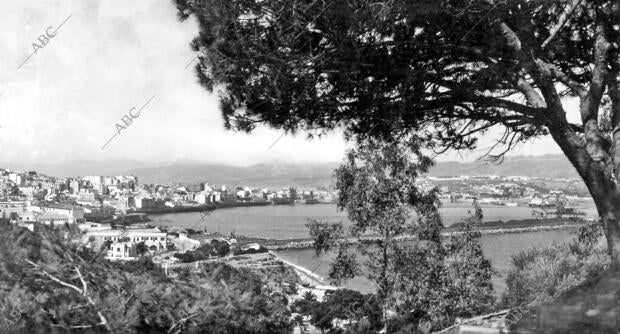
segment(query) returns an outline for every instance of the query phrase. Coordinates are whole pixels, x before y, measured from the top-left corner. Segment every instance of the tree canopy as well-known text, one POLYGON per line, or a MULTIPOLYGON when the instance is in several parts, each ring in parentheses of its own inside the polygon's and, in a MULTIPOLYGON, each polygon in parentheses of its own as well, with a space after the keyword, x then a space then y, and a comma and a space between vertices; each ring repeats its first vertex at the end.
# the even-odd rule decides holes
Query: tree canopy
POLYGON ((463 221, 459 232, 447 237, 441 236, 442 222, 438 210, 439 204, 436 191, 424 192, 415 187, 416 177, 430 166, 430 160, 409 145, 367 140, 348 152, 345 161, 336 171, 338 194, 337 203, 340 209, 346 210, 353 224, 346 232, 340 224, 331 225, 327 223, 315 222, 308 224, 310 234, 315 241, 316 253, 338 249, 329 274, 330 278, 337 282, 359 276, 366 276, 377 288, 376 297, 382 308, 382 320, 389 334, 399 330, 405 333, 413 333, 420 329, 439 330, 454 323, 455 317, 467 317, 490 311, 494 304, 493 288, 491 282, 492 267, 490 261, 484 257, 479 240, 480 234, 472 228, 483 220, 480 208, 476 206, 473 214, 463 221), (377 242, 364 242, 364 237, 373 236, 377 242), (357 243, 349 243, 347 238, 359 239, 357 243))
POLYGON ((612 253, 614 240, 620 242, 619 209, 620 195, 616 182, 620 177, 620 100, 618 44, 620 29, 620 3, 609 0, 526 0, 504 1, 497 0, 389 1, 361 0, 327 1, 176 0, 179 18, 196 17, 200 32, 190 45, 199 52, 196 70, 200 83, 208 90, 218 92, 226 128, 250 131, 261 123, 289 131, 308 130, 310 137, 341 126, 350 138, 372 137, 400 141, 404 138, 415 138, 437 152, 475 147, 478 136, 494 126, 505 130, 486 154, 498 159, 518 143, 542 135, 551 135, 582 177, 596 202, 612 253), (567 117, 566 97, 579 102, 580 121, 571 123, 567 117))
MULTIPOLYGON (((460 146, 473 144, 473 134, 496 124, 506 125, 516 140, 546 133, 545 126, 557 120, 547 110, 564 95, 587 96, 600 100, 602 92, 587 91, 587 86, 608 68, 593 68, 598 53, 605 52, 601 66, 618 62, 612 55, 617 29, 611 22, 619 13, 611 1, 495 1, 491 0, 439 1, 225 1, 200 1, 201 7, 193 1, 177 0, 180 16, 195 15, 200 25, 200 34, 191 44, 200 53, 197 68, 202 84, 209 90, 221 85, 222 108, 228 127, 247 130, 263 122, 287 129, 321 129, 344 126, 353 134, 383 134, 391 136, 420 130, 427 138, 460 146)), ((604 88, 607 78, 603 77, 599 90, 604 88)))
POLYGON ((343 331, 335 330, 332 323, 333 319, 350 320, 349 325, 344 333, 377 333, 383 326, 381 318, 381 306, 376 296, 372 294, 364 295, 358 291, 345 289, 340 289, 332 291, 327 291, 322 301, 317 301, 316 298, 305 298, 295 301, 291 306, 292 311, 302 315, 311 316, 310 323, 323 331, 328 330, 328 333, 343 333, 343 331))

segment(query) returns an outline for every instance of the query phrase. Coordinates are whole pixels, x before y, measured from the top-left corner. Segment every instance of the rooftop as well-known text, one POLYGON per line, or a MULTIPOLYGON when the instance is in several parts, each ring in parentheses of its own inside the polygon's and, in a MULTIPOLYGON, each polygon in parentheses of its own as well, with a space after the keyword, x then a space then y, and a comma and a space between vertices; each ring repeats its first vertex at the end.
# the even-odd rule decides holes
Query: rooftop
POLYGON ((63 214, 59 214, 55 213, 46 212, 37 216, 36 220, 41 220, 60 219, 67 220, 68 218, 67 216, 63 214))
POLYGON ((76 205, 65 203, 49 203, 41 206, 44 207, 56 209, 70 210, 75 209, 82 209, 82 207, 76 205))
POLYGON ((156 228, 129 228, 127 229, 108 229, 92 231, 86 232, 90 235, 101 235, 106 236, 110 235, 114 236, 122 234, 129 236, 138 235, 151 234, 166 235, 166 233, 161 231, 156 228))

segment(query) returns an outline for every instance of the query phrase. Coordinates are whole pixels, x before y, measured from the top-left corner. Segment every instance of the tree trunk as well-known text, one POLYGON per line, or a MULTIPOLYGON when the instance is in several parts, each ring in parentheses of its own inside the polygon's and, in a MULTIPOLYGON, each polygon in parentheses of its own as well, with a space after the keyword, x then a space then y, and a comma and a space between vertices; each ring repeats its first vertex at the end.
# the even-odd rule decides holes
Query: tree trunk
POLYGON ((617 186, 611 173, 603 161, 597 161, 587 152, 582 140, 576 134, 566 123, 561 122, 560 125, 549 127, 551 135, 575 168, 585 183, 595 203, 605 235, 608 245, 608 252, 614 268, 620 268, 620 260, 617 247, 620 243, 620 190, 617 186))
MULTIPOLYGON (((616 188, 611 190, 600 187, 597 185, 593 185, 591 190, 590 191, 595 202, 600 219, 600 222, 603 227, 608 246, 608 252, 614 268, 619 268, 620 262, 619 252, 617 248, 620 244, 620 194, 616 188)), ((611 179, 610 183, 614 183, 611 179)))
POLYGON ((620 245, 620 232, 619 223, 620 211, 617 207, 615 208, 606 209, 602 210, 598 210, 601 218, 601 224, 603 225, 608 246, 608 253, 612 262, 612 268, 616 270, 620 269, 620 255, 618 251, 618 245, 620 245))

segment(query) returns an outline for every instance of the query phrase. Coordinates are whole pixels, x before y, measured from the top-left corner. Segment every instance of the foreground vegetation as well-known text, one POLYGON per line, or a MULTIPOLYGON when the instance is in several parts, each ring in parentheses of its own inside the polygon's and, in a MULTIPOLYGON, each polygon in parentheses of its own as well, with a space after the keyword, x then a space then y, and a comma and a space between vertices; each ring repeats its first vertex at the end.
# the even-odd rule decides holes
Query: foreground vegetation
POLYGON ((530 304, 537 305, 551 300, 567 290, 587 281, 597 277, 610 267, 610 261, 607 251, 607 247, 602 230, 597 223, 590 223, 584 226, 580 227, 575 238, 567 242, 555 244, 540 248, 532 248, 521 252, 512 258, 512 267, 506 278, 507 289, 501 299, 501 305, 505 307, 519 307, 530 304))
MULTIPOLYGON (((316 328, 328 333, 376 333, 384 328, 387 333, 424 333, 453 324, 456 317, 467 317, 499 309, 520 307, 549 301, 571 288, 599 275, 610 266, 601 229, 595 223, 582 227, 573 241, 525 251, 514 257, 512 269, 506 278, 508 288, 498 305, 494 304, 489 278, 491 273, 490 264, 482 255, 477 239, 479 235, 470 228, 482 218, 480 210, 475 210, 463 226, 465 233, 435 242, 437 235, 434 228, 424 229, 427 240, 414 247, 393 248, 389 251, 407 252, 393 258, 395 264, 388 264, 395 278, 391 298, 382 298, 381 294, 363 294, 348 289, 328 293, 321 302, 309 292, 300 300, 289 303, 288 295, 274 291, 268 281, 276 282, 276 278, 219 263, 206 264, 198 274, 184 270, 168 276, 147 257, 135 261, 114 263, 103 259, 103 254, 86 248, 71 237, 77 232, 70 229, 51 231, 41 226, 34 232, 3 222, 0 226, 0 332, 115 332, 187 333, 208 331, 212 333, 290 333, 295 325, 305 326, 304 317, 316 328)), ((333 274, 342 273, 342 256, 340 266, 333 274)))
POLYGON ((292 329, 286 304, 286 299, 274 297, 259 277, 246 270, 232 268, 222 263, 204 267, 200 273, 185 272, 176 279, 170 279, 148 260, 125 263, 113 263, 103 259, 103 254, 85 248, 71 237, 75 231, 50 231, 40 227, 36 233, 3 222, 0 226, 0 320, 0 331, 65 333, 75 331, 129 333, 141 332, 158 333, 204 332, 215 333, 288 333, 292 329))

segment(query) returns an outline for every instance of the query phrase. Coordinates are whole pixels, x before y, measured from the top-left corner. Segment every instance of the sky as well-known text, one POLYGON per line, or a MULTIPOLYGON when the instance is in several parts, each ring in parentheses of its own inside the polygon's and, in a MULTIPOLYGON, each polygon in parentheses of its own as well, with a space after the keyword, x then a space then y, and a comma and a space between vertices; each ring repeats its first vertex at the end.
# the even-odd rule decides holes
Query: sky
MULTIPOLYGON (((79 160, 129 159, 152 162, 192 160, 243 165, 276 161, 295 162, 332 162, 342 160, 344 152, 351 145, 345 142, 341 131, 335 131, 320 139, 307 140, 304 133, 283 136, 279 130, 262 127, 249 134, 225 131, 216 96, 205 91, 197 82, 192 63, 195 54, 188 45, 199 30, 193 18, 179 23, 171 1, 153 0, 83 0, 77 1, 43 0, 34 1, 2 0, 0 4, 0 43, 4 60, 0 66, 0 161, 22 163, 49 163, 79 160), (44 43, 37 39, 47 32, 54 36, 44 43), (135 116, 128 126, 122 121, 130 112, 135 116), (125 127, 118 136, 117 124, 125 127)), ((511 153, 519 155, 561 153, 556 144, 548 137, 521 145, 511 153)), ((438 160, 473 160, 492 144, 499 131, 492 131, 482 139, 479 150, 463 155, 451 151, 438 160)))

